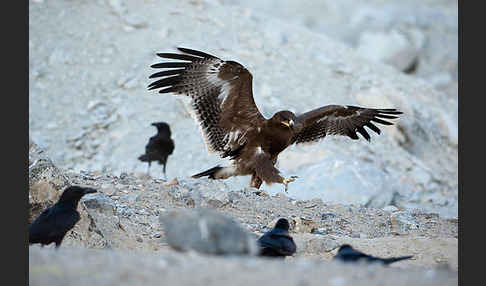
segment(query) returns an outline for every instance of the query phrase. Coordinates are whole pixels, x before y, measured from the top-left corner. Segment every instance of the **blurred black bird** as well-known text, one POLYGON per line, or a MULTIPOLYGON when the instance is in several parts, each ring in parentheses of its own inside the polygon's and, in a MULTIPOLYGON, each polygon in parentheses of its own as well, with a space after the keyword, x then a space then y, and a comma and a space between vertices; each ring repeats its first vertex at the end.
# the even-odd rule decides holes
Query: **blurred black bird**
POLYGON ((58 201, 52 206, 44 210, 33 222, 29 227, 29 245, 32 244, 39 243, 43 246, 54 242, 57 248, 60 246, 63 239, 67 232, 73 228, 80 219, 80 216, 77 210, 77 206, 80 199, 86 194, 98 192, 95 189, 77 186, 70 186, 64 190, 58 201))
POLYGON ((382 263, 386 265, 399 261, 412 258, 412 255, 406 256, 387 258, 380 258, 365 254, 353 248, 347 244, 343 244, 339 249, 334 259, 339 260, 345 262, 352 262, 350 263, 364 261, 370 263, 379 262, 377 263, 382 263))
POLYGON ((168 124, 164 122, 155 122, 151 124, 157 128, 157 134, 151 137, 145 148, 145 153, 137 158, 143 162, 148 162, 148 173, 149 173, 152 160, 153 161, 158 161, 158 163, 163 165, 163 173, 166 180, 166 165, 168 156, 172 154, 175 146, 173 140, 169 137, 171 137, 171 133, 170 128, 168 124))
POLYGON ((289 223, 287 219, 281 217, 277 222, 274 228, 268 232, 264 233, 258 240, 257 242, 260 248, 259 256, 283 257, 293 255, 296 251, 296 245, 293 239, 289 234, 289 223))

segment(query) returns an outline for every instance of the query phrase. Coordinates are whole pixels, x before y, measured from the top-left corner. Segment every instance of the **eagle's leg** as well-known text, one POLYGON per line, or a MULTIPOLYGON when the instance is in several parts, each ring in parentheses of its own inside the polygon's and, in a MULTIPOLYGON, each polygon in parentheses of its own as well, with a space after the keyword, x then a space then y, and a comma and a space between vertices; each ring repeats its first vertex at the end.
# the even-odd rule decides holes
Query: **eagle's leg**
POLYGON ((289 193, 288 192, 288 183, 295 181, 296 178, 298 178, 298 176, 291 176, 291 177, 283 179, 283 183, 285 186, 285 192, 289 193))
POLYGON ((150 177, 150 169, 151 163, 149 160, 148 165, 147 173, 150 177))
POLYGON ((258 189, 259 189, 262 183, 263 183, 262 179, 259 178, 256 174, 257 173, 253 173, 252 177, 251 178, 250 186, 255 188, 258 189))
POLYGON ((292 182, 298 177, 292 176, 288 178, 285 178, 280 175, 280 171, 274 166, 274 161, 270 160, 269 156, 263 154, 259 154, 261 155, 255 157, 256 164, 255 173, 257 177, 264 181, 268 184, 275 183, 279 183, 285 185, 285 192, 288 192, 288 183, 292 182))
POLYGON ((163 167, 164 180, 167 181, 166 170, 166 162, 165 164, 164 162, 163 167))

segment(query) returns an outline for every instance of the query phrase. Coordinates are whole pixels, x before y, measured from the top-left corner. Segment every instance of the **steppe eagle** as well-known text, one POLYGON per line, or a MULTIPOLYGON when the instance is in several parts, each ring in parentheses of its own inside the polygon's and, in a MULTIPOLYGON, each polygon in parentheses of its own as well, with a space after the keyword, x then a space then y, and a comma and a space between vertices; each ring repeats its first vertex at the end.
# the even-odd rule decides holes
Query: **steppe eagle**
POLYGON ((377 109, 338 105, 327 105, 296 116, 293 112, 286 110, 277 112, 268 120, 261 114, 254 100, 252 90, 252 74, 242 65, 234 61, 226 61, 204 52, 185 48, 177 48, 184 54, 172 53, 157 53, 162 58, 179 60, 152 64, 152 68, 164 70, 154 73, 149 77, 158 79, 148 85, 149 90, 158 89, 160 93, 171 93, 190 97, 192 110, 200 127, 208 152, 217 153, 222 157, 229 157, 231 164, 227 166, 217 166, 192 176, 196 178, 207 176, 212 179, 225 179, 232 176, 252 175, 250 185, 258 189, 264 180, 267 184, 278 183, 285 185, 285 192, 288 188, 288 183, 293 181, 298 177, 283 178, 275 166, 279 154, 290 145, 318 141, 328 135, 344 135, 356 140, 359 132, 368 142, 371 138, 364 126, 379 134, 380 130, 374 123, 389 125, 394 124, 383 119, 396 119, 401 112, 394 109, 377 109))

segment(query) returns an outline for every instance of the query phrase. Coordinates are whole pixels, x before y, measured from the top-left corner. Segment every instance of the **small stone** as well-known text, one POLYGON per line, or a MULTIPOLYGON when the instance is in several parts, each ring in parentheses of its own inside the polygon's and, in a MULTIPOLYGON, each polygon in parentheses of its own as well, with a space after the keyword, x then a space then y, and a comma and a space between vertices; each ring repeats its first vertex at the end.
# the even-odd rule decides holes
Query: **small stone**
POLYGON ((322 223, 327 224, 333 223, 332 222, 336 217, 336 215, 332 213, 324 213, 320 215, 322 216, 321 217, 322 223))
POLYGON ((148 23, 143 17, 136 15, 131 14, 124 17, 124 19, 127 23, 129 25, 137 29, 144 28, 148 27, 148 23))
POLYGON ((135 30, 135 28, 129 25, 125 25, 124 24, 123 29, 125 32, 130 32, 134 30, 135 30))
POLYGON ((241 192, 231 191, 228 194, 228 199, 230 203, 234 204, 238 203, 242 198, 243 200, 243 196, 241 192))
MULTIPOLYGON (((304 217, 301 217, 297 218, 288 218, 290 226, 290 230, 291 232, 302 233, 313 233, 318 231, 318 228, 316 222, 309 218, 304 217)), ((269 222, 266 227, 268 229, 272 229, 278 220, 280 218, 278 217, 269 222)))
POLYGON ((113 12, 119 15, 123 15, 126 11, 127 9, 124 3, 120 0, 109 0, 108 3, 111 8, 112 8, 113 12))
POLYGON ((340 245, 336 239, 332 237, 328 236, 320 236, 319 238, 315 238, 311 239, 307 242, 305 248, 306 246, 305 251, 309 253, 316 253, 329 252, 335 249, 340 245))
POLYGON ((123 88, 127 89, 131 89, 135 88, 138 84, 138 80, 135 78, 133 78, 129 80, 123 84, 123 88))
POLYGON ((411 216, 408 212, 404 211, 399 211, 401 212, 396 212, 392 214, 391 218, 392 222, 392 226, 397 227, 403 231, 407 231, 417 229, 419 228, 419 225, 415 218, 411 216))
POLYGON ((114 214, 114 209, 116 208, 115 203, 112 198, 114 197, 111 197, 111 198, 102 193, 98 192, 89 196, 90 197, 87 196, 83 199, 82 200, 85 206, 89 209, 95 209, 102 212, 112 215, 114 214))
POLYGON ((349 235, 350 237, 355 238, 360 238, 360 233, 355 232, 351 232, 349 235))
POLYGON ((382 209, 385 211, 391 212, 395 212, 399 210, 396 206, 390 205, 386 206, 382 209))

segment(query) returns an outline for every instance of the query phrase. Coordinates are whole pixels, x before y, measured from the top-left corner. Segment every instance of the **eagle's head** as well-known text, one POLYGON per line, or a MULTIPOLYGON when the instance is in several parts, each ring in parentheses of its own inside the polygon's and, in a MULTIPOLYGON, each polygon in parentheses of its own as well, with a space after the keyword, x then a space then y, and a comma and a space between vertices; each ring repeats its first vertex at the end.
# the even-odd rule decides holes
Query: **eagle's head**
POLYGON ((297 121, 297 119, 294 113, 290 111, 286 110, 282 111, 280 111, 274 114, 272 118, 270 120, 276 125, 280 125, 280 126, 285 128, 294 129, 294 127, 297 121))

